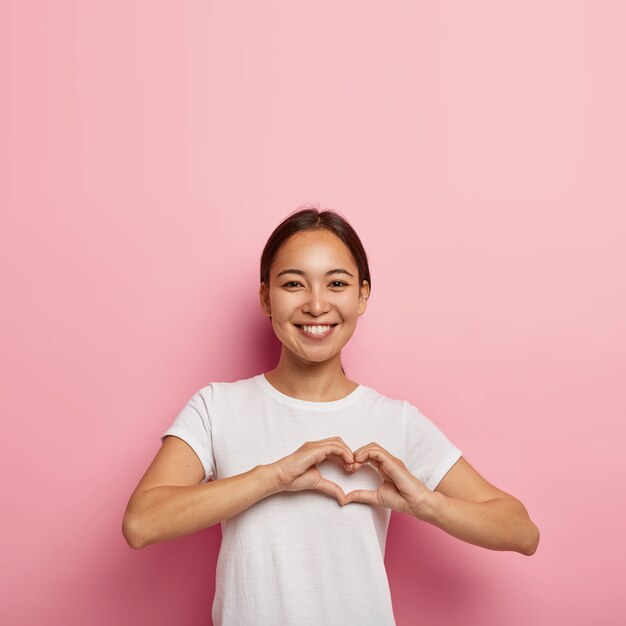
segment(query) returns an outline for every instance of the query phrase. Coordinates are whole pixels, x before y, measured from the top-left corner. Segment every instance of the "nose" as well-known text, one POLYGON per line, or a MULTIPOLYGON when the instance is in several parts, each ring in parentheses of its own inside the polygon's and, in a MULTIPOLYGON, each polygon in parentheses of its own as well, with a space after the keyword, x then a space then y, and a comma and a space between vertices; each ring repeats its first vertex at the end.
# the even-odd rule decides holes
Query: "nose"
POLYGON ((302 308, 303 312, 311 313, 313 315, 317 317, 325 313, 330 310, 330 305, 324 296, 322 289, 317 288, 313 288, 310 292, 308 297, 302 308))

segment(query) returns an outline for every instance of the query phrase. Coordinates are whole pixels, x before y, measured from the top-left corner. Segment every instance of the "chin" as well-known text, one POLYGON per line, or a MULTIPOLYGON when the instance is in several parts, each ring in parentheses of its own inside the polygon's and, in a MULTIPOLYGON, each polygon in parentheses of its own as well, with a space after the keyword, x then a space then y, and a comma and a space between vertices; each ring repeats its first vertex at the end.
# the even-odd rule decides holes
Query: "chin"
POLYGON ((308 354, 297 351, 285 345, 283 346, 296 358, 301 361, 309 363, 323 363, 331 360, 341 352, 335 352, 331 354, 321 354, 318 356, 312 354, 308 354))

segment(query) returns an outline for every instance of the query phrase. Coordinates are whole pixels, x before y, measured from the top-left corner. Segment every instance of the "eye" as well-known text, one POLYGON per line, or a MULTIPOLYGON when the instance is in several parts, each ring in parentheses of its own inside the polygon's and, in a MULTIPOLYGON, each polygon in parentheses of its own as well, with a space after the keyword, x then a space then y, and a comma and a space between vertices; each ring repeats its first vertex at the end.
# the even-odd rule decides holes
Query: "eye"
POLYGON ((337 283, 339 287, 346 286, 348 286, 348 284, 342 281, 337 280, 332 282, 331 285, 336 285, 337 283))
POLYGON ((289 281, 282 286, 285 287, 289 287, 295 285, 299 285, 301 284, 297 281, 289 281))

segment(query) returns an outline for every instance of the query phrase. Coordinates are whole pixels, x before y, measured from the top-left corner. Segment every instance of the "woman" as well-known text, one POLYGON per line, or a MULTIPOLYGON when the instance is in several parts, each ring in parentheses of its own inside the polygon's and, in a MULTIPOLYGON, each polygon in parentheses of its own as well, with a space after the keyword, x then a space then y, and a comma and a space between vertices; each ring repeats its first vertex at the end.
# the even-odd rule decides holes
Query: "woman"
POLYGON ((261 257, 260 304, 283 348, 275 369, 237 382, 212 382, 195 393, 161 438, 163 444, 129 500, 122 531, 133 549, 195 532, 221 522, 223 536, 217 566, 213 617, 214 625, 395 624, 384 563, 385 542, 391 509, 416 517, 464 541, 493 550, 510 550, 532 556, 539 542, 539 532, 520 501, 489 483, 462 456, 462 452, 410 402, 392 399, 348 378, 341 364, 341 349, 347 344, 367 306, 371 284, 366 254, 357 234, 339 213, 306 208, 289 215, 271 234, 261 257))

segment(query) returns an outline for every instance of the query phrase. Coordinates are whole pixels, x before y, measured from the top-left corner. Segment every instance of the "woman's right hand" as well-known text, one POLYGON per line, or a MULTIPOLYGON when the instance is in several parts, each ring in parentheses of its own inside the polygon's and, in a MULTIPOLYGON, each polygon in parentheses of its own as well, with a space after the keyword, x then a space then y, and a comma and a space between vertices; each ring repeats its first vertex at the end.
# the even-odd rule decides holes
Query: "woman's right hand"
POLYGON ((345 504, 345 494, 339 485, 324 478, 315 465, 332 455, 341 458, 346 471, 354 471, 360 467, 361 463, 355 463, 352 452, 340 437, 333 437, 316 441, 306 442, 293 453, 271 464, 274 470, 279 487, 279 491, 296 491, 310 489, 319 490, 336 498, 341 505, 345 504))

